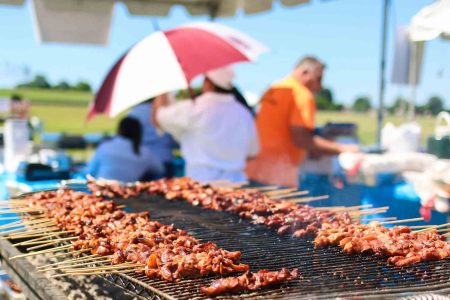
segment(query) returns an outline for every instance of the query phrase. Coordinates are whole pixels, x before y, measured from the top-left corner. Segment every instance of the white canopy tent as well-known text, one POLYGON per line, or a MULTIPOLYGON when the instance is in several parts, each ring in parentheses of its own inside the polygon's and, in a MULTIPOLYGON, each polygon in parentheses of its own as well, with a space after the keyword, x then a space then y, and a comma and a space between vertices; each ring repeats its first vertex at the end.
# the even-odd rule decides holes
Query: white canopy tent
POLYGON ((416 42, 428 41, 440 37, 446 39, 450 39, 450 0, 438 0, 432 4, 421 9, 412 19, 409 29, 409 36, 411 41, 416 42))
POLYGON ((408 114, 410 119, 414 118, 415 111, 416 95, 415 91, 417 86, 420 82, 420 72, 421 74, 425 42, 438 38, 446 39, 450 39, 450 0, 438 0, 433 3, 421 9, 412 19, 406 30, 399 28, 397 36, 395 61, 393 73, 393 83, 406 84, 410 85, 412 91, 408 114))
MULTIPOLYGON (((234 16, 240 9, 246 14, 253 14, 263 12, 271 9, 273 4, 276 0, 94 0, 30 0, 37 40, 41 42, 53 42, 94 44, 107 45, 115 3, 124 3, 131 15, 150 16, 166 16, 174 6, 180 5, 184 7, 191 16, 207 15, 212 18, 234 16)), ((277 0, 284 6, 291 6, 308 3, 310 0, 277 0)), ((23 5, 26 0, 0 0, 0 4, 15 5, 23 5)))

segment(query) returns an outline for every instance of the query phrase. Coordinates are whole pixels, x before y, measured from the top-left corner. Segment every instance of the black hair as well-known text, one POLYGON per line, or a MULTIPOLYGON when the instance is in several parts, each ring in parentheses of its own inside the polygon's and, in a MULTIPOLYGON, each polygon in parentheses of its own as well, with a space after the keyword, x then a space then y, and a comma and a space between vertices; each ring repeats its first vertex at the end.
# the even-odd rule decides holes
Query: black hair
POLYGON ((225 94, 232 94, 237 101, 238 102, 244 106, 252 115, 253 117, 255 114, 253 108, 248 104, 245 98, 239 90, 234 86, 230 89, 225 89, 216 85, 212 80, 206 77, 212 84, 214 86, 214 90, 216 93, 225 94))
POLYGON ((214 92, 222 94, 233 94, 233 93, 232 89, 226 89, 219 86, 214 83, 210 78, 206 77, 207 80, 212 84, 214 88, 214 92))
POLYGON ((120 121, 117 134, 128 139, 132 142, 134 152, 136 155, 140 155, 140 148, 142 136, 142 127, 140 123, 137 119, 129 117, 125 117, 120 121))
POLYGON ((253 116, 255 116, 255 113, 252 106, 250 106, 245 98, 241 92, 235 87, 233 87, 231 91, 237 101, 238 102, 244 106, 251 114, 253 116))

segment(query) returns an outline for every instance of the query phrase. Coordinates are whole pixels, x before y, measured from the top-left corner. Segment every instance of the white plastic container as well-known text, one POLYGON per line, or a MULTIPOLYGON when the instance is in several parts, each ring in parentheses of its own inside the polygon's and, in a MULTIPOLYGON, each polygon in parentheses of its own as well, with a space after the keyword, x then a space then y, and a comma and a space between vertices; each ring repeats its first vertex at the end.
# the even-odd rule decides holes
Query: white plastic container
POLYGON ((27 122, 26 120, 18 119, 9 119, 5 122, 4 131, 4 164, 6 172, 15 172, 20 162, 26 160, 29 153, 29 136, 30 134, 27 122))

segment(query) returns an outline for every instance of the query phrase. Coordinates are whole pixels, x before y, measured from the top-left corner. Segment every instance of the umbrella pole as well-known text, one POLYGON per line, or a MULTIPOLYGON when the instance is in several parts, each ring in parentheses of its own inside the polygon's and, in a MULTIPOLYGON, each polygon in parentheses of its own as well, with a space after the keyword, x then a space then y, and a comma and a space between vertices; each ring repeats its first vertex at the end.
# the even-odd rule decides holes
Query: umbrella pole
POLYGON ((384 111, 385 86, 386 57, 388 22, 389 6, 390 0, 384 0, 383 7, 383 20, 382 35, 381 58, 380 67, 379 90, 379 101, 377 119, 377 146, 381 148, 381 130, 383 125, 384 111))

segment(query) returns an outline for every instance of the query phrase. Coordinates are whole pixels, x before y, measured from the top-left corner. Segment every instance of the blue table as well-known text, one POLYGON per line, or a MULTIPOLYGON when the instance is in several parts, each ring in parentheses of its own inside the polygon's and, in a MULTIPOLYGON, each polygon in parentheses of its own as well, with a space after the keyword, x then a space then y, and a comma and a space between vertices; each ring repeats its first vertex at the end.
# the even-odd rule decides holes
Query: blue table
MULTIPOLYGON (((326 175, 306 174, 301 177, 300 185, 302 190, 309 190, 312 195, 329 195, 330 199, 315 202, 311 202, 311 205, 318 206, 350 206, 370 204, 374 207, 379 207, 388 206, 391 208, 387 212, 383 214, 364 217, 366 219, 381 217, 396 217, 399 219, 407 219, 420 217, 419 210, 421 206, 419 197, 412 186, 405 182, 386 183, 378 186, 371 186, 351 184, 346 183, 344 179, 340 178, 331 178, 326 175), (343 188, 338 188, 341 184, 343 188)), ((431 221, 427 222, 422 221, 418 222, 402 223, 402 224, 411 226, 418 225, 430 225, 447 223, 449 218, 449 214, 432 211, 431 221)))
MULTIPOLYGON (((8 186, 13 187, 16 189, 20 189, 22 192, 30 192, 42 190, 56 189, 60 180, 53 180, 31 181, 27 181, 21 178, 13 173, 0 173, 0 200, 5 200, 10 198, 8 190, 8 186)), ((12 217, 17 216, 16 214, 3 214, 2 217, 12 217)), ((82 178, 80 174, 74 174, 72 178, 75 179, 82 178)), ((4 221, 0 221, 0 225, 8 223, 11 221, 5 220, 4 221)))

